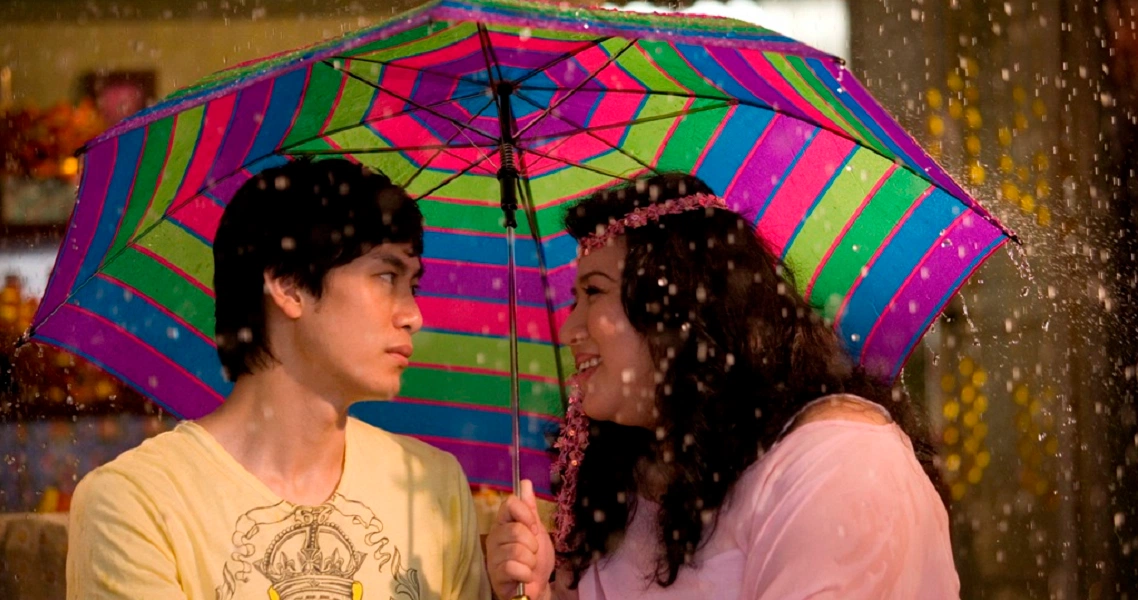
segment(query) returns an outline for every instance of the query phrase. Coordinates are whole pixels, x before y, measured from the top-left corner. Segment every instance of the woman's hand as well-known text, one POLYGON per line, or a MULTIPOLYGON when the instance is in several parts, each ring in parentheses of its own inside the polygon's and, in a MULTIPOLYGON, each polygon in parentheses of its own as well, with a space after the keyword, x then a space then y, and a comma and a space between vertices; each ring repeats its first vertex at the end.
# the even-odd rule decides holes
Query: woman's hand
POLYGON ((532 482, 524 479, 521 483, 521 497, 510 496, 503 502, 498 512, 497 521, 486 538, 487 566, 490 582, 497 597, 508 600, 516 597, 518 583, 525 583, 525 593, 532 600, 547 600, 551 597, 549 579, 554 567, 554 552, 551 538, 539 518, 532 482))

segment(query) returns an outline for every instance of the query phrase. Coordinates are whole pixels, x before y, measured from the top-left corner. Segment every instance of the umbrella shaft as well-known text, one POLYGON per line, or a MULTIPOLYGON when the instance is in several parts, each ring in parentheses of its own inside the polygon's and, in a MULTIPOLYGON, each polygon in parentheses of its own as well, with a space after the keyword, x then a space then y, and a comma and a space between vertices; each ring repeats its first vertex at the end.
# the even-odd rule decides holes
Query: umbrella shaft
POLYGON ((516 265, 515 258, 516 245, 514 228, 510 227, 507 230, 508 260, 508 294, 510 333, 510 400, 512 428, 511 446, 512 478, 515 493, 520 492, 520 414, 517 315, 516 265))
MULTIPOLYGON (((511 465, 513 490, 515 495, 520 496, 520 409, 517 320, 517 297, 515 251, 515 226, 507 226, 508 264, 508 303, 510 330, 510 401, 512 430, 511 441, 511 465)), ((519 583, 516 599, 527 599, 524 592, 524 584, 519 583)))

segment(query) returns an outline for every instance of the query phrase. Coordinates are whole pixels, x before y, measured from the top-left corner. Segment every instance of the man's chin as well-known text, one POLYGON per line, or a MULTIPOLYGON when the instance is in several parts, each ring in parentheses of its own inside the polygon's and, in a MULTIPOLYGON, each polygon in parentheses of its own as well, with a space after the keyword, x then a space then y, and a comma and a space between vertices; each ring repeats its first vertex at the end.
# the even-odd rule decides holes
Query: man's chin
POLYGON ((363 388, 353 395, 350 404, 354 404, 359 402, 380 401, 389 401, 397 398, 400 390, 400 386, 382 385, 370 385, 363 388))

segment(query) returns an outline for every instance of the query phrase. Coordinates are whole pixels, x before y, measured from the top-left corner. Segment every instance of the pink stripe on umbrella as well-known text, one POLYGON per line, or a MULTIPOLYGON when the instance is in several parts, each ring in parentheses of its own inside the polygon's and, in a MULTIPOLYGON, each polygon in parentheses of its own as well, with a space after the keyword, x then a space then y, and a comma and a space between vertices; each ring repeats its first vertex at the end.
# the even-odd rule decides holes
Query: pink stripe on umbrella
POLYGON ((764 209, 756 228, 776 254, 781 254, 807 212, 826 189, 827 185, 855 146, 852 141, 824 132, 819 132, 789 175, 774 197, 764 209))
MULTIPOLYGON (((428 329, 477 335, 494 336, 505 338, 509 336, 509 319, 507 306, 501 304, 455 299, 420 296, 417 301, 423 315, 424 327, 428 329)), ((544 308, 518 306, 517 311, 517 324, 519 340, 547 343, 551 343, 549 312, 544 308)))
POLYGON ((211 244, 218 228, 224 209, 214 201, 204 196, 197 196, 172 214, 172 219, 211 244))

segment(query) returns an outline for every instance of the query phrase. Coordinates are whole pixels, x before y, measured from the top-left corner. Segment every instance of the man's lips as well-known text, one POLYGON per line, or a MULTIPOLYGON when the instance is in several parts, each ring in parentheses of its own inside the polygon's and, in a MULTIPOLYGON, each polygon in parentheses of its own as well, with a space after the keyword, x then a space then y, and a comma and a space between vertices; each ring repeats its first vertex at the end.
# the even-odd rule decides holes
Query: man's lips
POLYGON ((397 358, 401 364, 405 365, 409 364, 413 349, 412 345, 400 345, 387 349, 387 353, 397 358))

